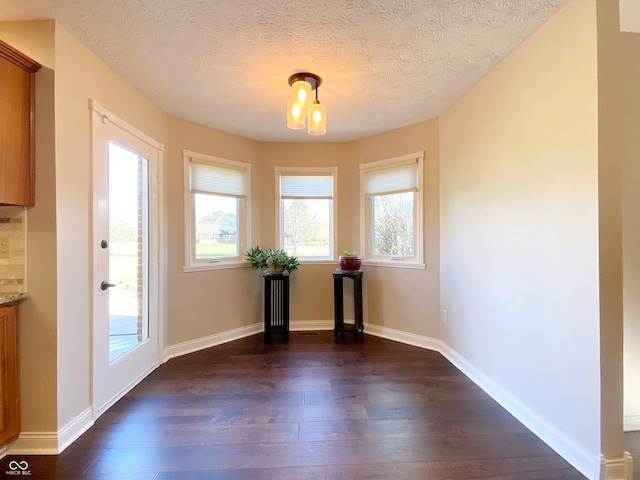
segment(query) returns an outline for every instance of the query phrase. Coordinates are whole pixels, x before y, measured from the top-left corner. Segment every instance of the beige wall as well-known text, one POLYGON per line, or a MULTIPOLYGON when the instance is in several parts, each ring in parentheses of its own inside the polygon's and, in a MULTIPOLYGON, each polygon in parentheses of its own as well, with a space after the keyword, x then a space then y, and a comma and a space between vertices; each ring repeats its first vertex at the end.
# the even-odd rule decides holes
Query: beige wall
POLYGON ((91 153, 90 146, 91 134, 88 102, 90 98, 96 99, 107 109, 159 142, 166 143, 166 115, 144 97, 62 27, 56 24, 55 54, 56 150, 56 220, 58 245, 63 246, 57 250, 58 320, 58 428, 64 427, 91 405, 91 325, 90 283, 91 275, 91 153))
POLYGON ((0 23, 0 38, 43 65, 36 75, 36 205, 27 210, 27 290, 30 297, 20 305, 21 393, 22 415, 22 429, 29 432, 57 432, 57 325, 56 244, 55 183, 54 74, 53 67, 55 63, 54 50, 55 21, 35 21, 31 22, 10 22, 0 23))
MULTIPOLYGON (((174 345, 261 322, 262 279, 260 273, 246 269, 232 269, 184 273, 184 198, 182 149, 186 149, 233 160, 252 163, 252 244, 264 247, 276 247, 275 221, 276 209, 274 166, 338 167, 338 231, 336 255, 346 249, 360 251, 359 176, 359 163, 425 150, 426 195, 425 199, 427 271, 419 271, 378 267, 366 267, 365 294, 376 302, 368 311, 368 320, 376 324, 434 338, 438 337, 438 274, 438 152, 437 121, 426 122, 353 143, 288 144, 276 143, 258 143, 216 130, 175 119, 170 119, 166 161, 165 189, 167 202, 168 252, 168 324, 167 345, 174 345)), ((336 261, 304 264, 291 277, 290 318, 292 322, 333 321, 333 286, 331 274, 338 266, 336 261)), ((350 290, 347 286, 346 317, 351 313, 350 290)))
POLYGON ((640 65, 637 61, 640 56, 640 34, 622 34, 622 81, 623 94, 624 170, 623 181, 624 204, 623 213, 624 264, 624 403, 625 429, 640 430, 640 133, 640 96, 637 89, 640 84, 640 65))
MULTIPOLYGON (((365 266, 365 285, 366 293, 365 312, 367 321, 372 324, 435 339, 439 338, 439 278, 440 272, 439 215, 439 169, 438 120, 430 120, 354 142, 350 146, 350 156, 359 176, 359 164, 380 160, 424 150, 424 201, 423 210, 424 218, 425 270, 416 270, 374 266, 365 266)), ((357 231, 359 236, 359 204, 355 204, 354 220, 358 226, 357 231)), ((358 188, 355 188, 352 202, 358 201, 358 188)))
POLYGON ((525 407, 542 429, 573 442, 577 459, 591 469, 600 451, 600 360, 598 206, 598 100, 595 1, 572 0, 440 117, 441 193, 441 307, 448 310, 448 323, 442 325, 442 340, 515 402, 525 407))
POLYGON ((621 76, 621 42, 619 8, 618 2, 597 1, 598 121, 598 193, 600 334, 600 427, 600 450, 606 459, 621 458, 625 448, 623 431, 623 361, 621 353, 623 349, 623 259, 622 236, 623 150, 622 85, 626 82, 621 76))
POLYGON ((257 142, 174 118, 169 118, 169 136, 165 158, 164 188, 166 205, 167 243, 167 325, 165 337, 167 346, 194 340, 260 322, 261 308, 261 294, 260 283, 252 271, 247 268, 216 270, 184 273, 185 246, 184 227, 184 196, 183 149, 252 164, 252 230, 254 237, 260 238, 259 226, 261 222, 259 215, 261 184, 259 180, 259 146, 257 142))
MULTIPOLYGON (((358 186, 357 167, 347 155, 347 145, 343 143, 303 144, 262 143, 259 170, 253 178, 262 184, 260 201, 255 206, 259 209, 262 222, 260 247, 277 247, 275 230, 276 202, 275 166, 286 167, 296 166, 309 167, 338 167, 338 232, 336 248, 336 261, 319 264, 303 263, 299 269, 292 274, 290 282, 290 318, 291 322, 308 321, 333 321, 333 281, 331 273, 337 269, 337 254, 346 249, 359 249, 356 242, 358 229, 359 217, 352 198, 354 190, 353 185, 358 186)), ((353 318, 351 307, 349 302, 345 307, 345 318, 353 318)), ((344 287, 348 292, 349 286, 344 287)))
POLYGON ((39 22, 13 22, 0 25, 0 37, 44 65, 37 75, 36 207, 28 210, 28 270, 27 275, 29 299, 21 306, 22 387, 23 430, 29 432, 58 432, 90 407, 91 375, 91 339, 89 286, 90 272, 90 204, 91 167, 89 98, 95 98, 106 107, 160 142, 166 142, 166 116, 58 24, 51 21, 39 22))

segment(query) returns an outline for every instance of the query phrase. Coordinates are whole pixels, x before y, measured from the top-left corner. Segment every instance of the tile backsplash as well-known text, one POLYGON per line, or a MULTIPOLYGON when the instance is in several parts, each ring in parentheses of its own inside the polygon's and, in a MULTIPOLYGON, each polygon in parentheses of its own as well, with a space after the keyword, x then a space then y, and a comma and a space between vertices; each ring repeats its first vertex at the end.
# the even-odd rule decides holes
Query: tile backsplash
POLYGON ((9 258, 0 258, 0 294, 5 293, 22 293, 26 292, 26 234, 25 236, 26 211, 26 207, 10 206, 0 206, 0 239, 9 239, 9 258))

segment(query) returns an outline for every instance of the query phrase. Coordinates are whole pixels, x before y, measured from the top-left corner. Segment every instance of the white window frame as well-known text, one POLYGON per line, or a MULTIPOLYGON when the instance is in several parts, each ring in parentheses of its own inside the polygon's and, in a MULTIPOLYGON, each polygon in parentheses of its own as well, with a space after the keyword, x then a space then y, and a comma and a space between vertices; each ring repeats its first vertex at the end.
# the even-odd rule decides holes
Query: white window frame
POLYGON ((424 262, 424 225, 423 221, 424 175, 424 150, 413 153, 373 162, 360 164, 360 224, 362 261, 363 265, 421 269, 427 268, 424 262), (414 199, 414 256, 373 255, 373 224, 373 203, 370 197, 365 197, 365 173, 403 165, 413 161, 417 163, 417 188, 414 199))
POLYGON ((183 150, 184 168, 184 208, 185 230, 185 260, 183 272, 187 272, 245 267, 249 266, 243 254, 249 247, 251 238, 250 222, 251 216, 251 164, 221 158, 209 155, 183 150), (202 259, 196 259, 195 244, 195 207, 194 196, 191 192, 191 172, 190 167, 192 159, 197 159, 197 162, 223 168, 227 168, 243 172, 245 174, 246 196, 243 201, 239 201, 238 222, 238 240, 239 256, 231 257, 214 257, 202 259))
POLYGON ((302 176, 332 176, 333 184, 331 217, 329 224, 330 231, 329 250, 329 256, 318 257, 300 256, 297 257, 301 263, 328 264, 334 264, 337 259, 336 247, 338 231, 338 194, 337 185, 338 167, 283 167, 275 166, 275 193, 276 245, 280 248, 284 248, 284 230, 283 213, 280 191, 280 180, 281 176, 295 176, 296 174, 302 176))

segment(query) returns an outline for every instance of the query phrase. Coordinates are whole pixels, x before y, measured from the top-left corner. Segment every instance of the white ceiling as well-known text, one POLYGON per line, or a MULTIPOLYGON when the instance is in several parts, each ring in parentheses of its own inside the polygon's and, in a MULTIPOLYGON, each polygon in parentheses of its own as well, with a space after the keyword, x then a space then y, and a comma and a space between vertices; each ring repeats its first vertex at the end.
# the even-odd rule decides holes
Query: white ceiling
POLYGON ((77 0, 0 0, 0 20, 54 18, 167 114, 261 141, 303 142, 308 141, 350 141, 438 116, 526 37, 565 4, 565 0, 77 0), (323 77, 318 99, 327 107, 327 135, 316 137, 286 128, 286 103, 291 93, 286 79, 294 72, 310 71, 323 77))

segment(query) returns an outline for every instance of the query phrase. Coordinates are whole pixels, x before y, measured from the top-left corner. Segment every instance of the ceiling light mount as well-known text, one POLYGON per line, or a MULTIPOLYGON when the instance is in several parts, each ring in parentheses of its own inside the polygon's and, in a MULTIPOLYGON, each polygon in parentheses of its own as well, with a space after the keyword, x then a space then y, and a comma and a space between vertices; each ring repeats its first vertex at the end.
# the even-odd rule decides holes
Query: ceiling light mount
POLYGON ((296 73, 290 76, 288 80, 289 85, 292 86, 295 82, 302 81, 309 83, 311 87, 311 90, 315 90, 322 84, 322 80, 319 76, 312 73, 302 72, 304 73, 296 73))
POLYGON ((292 89, 292 96, 287 105, 287 126, 292 129, 301 129, 305 127, 305 123, 308 123, 308 133, 312 135, 322 135, 326 133, 326 107, 320 104, 318 97, 318 91, 319 87, 322 83, 322 79, 316 74, 304 72, 294 74, 289 77, 288 82, 292 89), (311 93, 315 89, 315 101, 312 102, 311 93))

